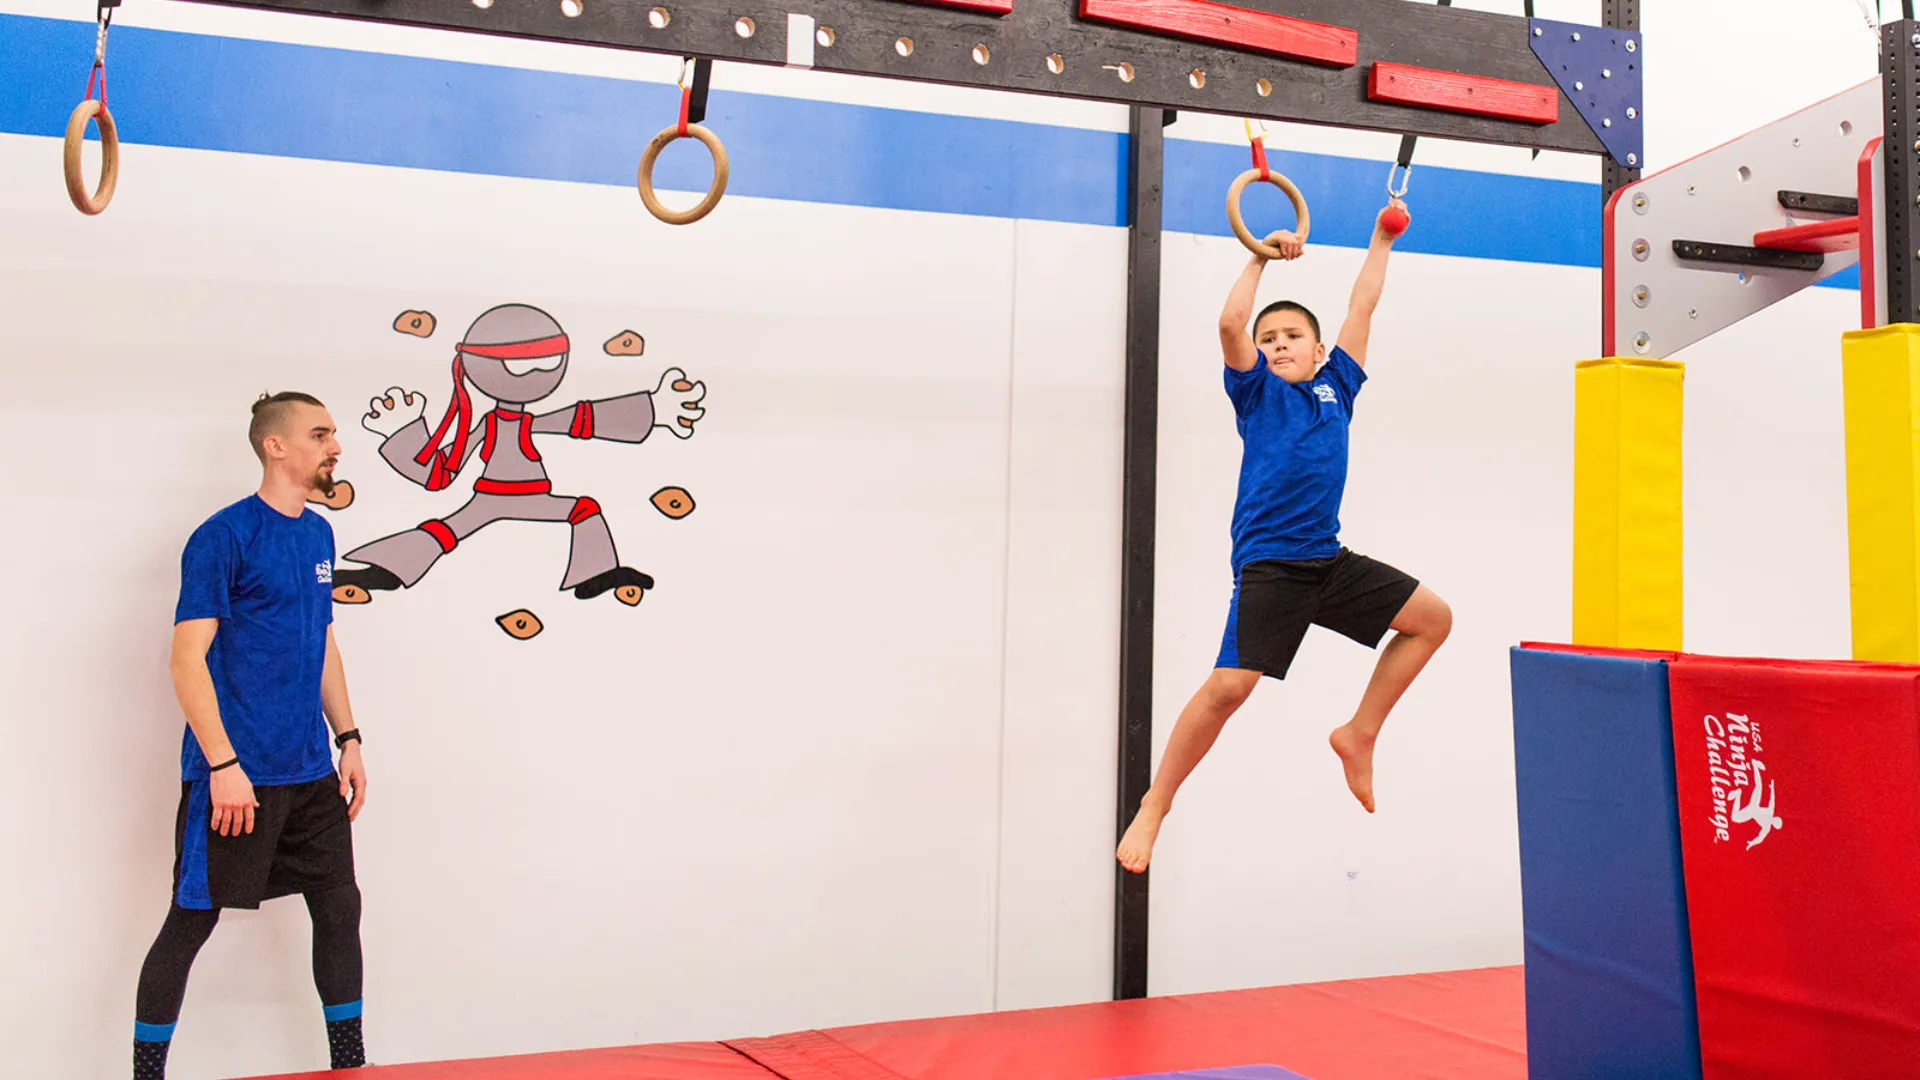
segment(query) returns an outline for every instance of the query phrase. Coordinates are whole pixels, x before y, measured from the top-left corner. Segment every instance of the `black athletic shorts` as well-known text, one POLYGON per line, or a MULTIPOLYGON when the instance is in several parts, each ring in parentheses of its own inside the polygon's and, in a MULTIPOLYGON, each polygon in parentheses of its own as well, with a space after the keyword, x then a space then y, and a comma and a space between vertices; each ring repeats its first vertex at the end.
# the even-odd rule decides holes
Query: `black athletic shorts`
POLYGON ((255 787, 254 831, 225 837, 211 829, 211 804, 207 780, 184 782, 176 821, 175 902, 185 908, 257 908, 263 900, 355 883, 351 828, 338 776, 330 775, 305 784, 255 787))
POLYGON ((1335 557, 1305 561, 1261 561, 1245 565, 1237 578, 1217 666, 1257 671, 1276 679, 1283 679, 1310 625, 1319 625, 1372 648, 1377 646, 1420 583, 1396 568, 1342 548, 1335 557))

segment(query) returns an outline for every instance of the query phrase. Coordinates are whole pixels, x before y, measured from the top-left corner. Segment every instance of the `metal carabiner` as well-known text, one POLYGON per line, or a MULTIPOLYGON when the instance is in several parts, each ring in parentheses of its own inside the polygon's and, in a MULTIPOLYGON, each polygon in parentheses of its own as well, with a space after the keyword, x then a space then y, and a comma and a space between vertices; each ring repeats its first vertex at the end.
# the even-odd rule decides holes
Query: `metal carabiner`
POLYGON ((1398 199, 1404 197, 1410 183, 1411 164, 1404 165, 1405 173, 1399 172, 1403 167, 1396 163, 1391 165, 1386 186, 1387 192, 1391 198, 1398 199), (1400 177, 1400 184, 1397 190, 1393 184, 1397 173, 1400 177))

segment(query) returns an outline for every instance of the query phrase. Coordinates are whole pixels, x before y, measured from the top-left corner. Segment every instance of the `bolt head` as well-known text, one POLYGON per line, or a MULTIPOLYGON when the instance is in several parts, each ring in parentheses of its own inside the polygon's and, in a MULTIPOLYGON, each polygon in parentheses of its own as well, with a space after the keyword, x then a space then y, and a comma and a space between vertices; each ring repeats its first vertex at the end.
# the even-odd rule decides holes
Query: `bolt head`
POLYGON ((1637 45, 1636 41, 1629 39, 1625 44, 1626 50, 1631 53, 1637 51, 1637 45))
POLYGON ((1584 91, 1584 82, 1576 81, 1575 85, 1576 91, 1584 91))
MULTIPOLYGON (((1581 40, 1581 34, 1577 31, 1572 33, 1571 40, 1577 42, 1581 40)), ((1916 35, 1916 39, 1920 39, 1920 35, 1916 35)))
POLYGON ((1610 118, 1603 118, 1603 127, 1611 127, 1612 122, 1610 118))
POLYGON ((1629 153, 1627 157, 1628 163, 1631 166, 1637 166, 1638 162, 1637 158, 1637 154, 1629 153))
POLYGON ((1536 27, 1533 31, 1533 36, 1538 37, 1543 36, 1544 32, 1542 28, 1536 27))
POLYGON ((1637 108, 1630 107, 1626 110, 1626 114, 1629 119, 1633 119, 1637 118, 1638 114, 1637 108))
POLYGON ((1603 69, 1603 78, 1611 79, 1611 73, 1610 69, 1603 69))

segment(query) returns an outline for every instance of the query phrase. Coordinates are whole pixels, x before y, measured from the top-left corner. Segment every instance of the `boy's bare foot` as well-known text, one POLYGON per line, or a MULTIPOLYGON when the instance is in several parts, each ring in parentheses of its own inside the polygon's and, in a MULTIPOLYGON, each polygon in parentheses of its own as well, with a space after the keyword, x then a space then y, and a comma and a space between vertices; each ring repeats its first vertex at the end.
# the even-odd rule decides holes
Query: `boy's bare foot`
POLYGON ((1343 762, 1346 780, 1351 791, 1368 813, 1375 812, 1373 789, 1373 762, 1374 738, 1356 732, 1349 723, 1333 730, 1329 738, 1330 745, 1343 762))
POLYGON ((1123 867, 1136 874, 1144 872, 1148 867, 1165 811, 1143 803, 1124 835, 1116 851, 1116 857, 1123 867))

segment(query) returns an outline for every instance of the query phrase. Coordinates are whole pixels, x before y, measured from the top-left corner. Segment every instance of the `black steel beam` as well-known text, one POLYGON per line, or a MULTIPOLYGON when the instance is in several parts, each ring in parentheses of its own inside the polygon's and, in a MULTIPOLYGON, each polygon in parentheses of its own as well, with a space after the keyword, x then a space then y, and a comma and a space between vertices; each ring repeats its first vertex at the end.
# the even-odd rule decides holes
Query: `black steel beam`
MULTIPOLYGON (((1637 31, 1640 27, 1639 0, 1603 0, 1602 23, 1606 28, 1637 31)), ((1606 205, 1618 190, 1640 179, 1642 172, 1640 168, 1627 168, 1616 163, 1610 156, 1602 155, 1602 207, 1606 205)))
POLYGON ((1859 212, 1857 196, 1840 196, 1784 190, 1777 193, 1779 203, 1783 209, 1798 213, 1816 213, 1843 216, 1857 216, 1859 212))
POLYGON ((1077 0, 1016 0, 1011 14, 996 16, 899 0, 573 0, 556 0, 488 0, 485 9, 468 0, 196 0, 220 5, 300 13, 770 65, 788 64, 789 13, 810 17, 819 36, 811 64, 820 70, 915 81, 935 82, 1154 107, 1597 154, 1605 150, 1563 93, 1560 121, 1541 125, 1368 101, 1366 86, 1372 63, 1385 61, 1548 86, 1553 82, 1531 51, 1525 18, 1394 0, 1235 0, 1238 6, 1357 30, 1359 63, 1347 68, 1326 67, 1081 20, 1077 0))
POLYGON ((1920 208, 1920 23, 1909 18, 1883 25, 1881 68, 1884 95, 1886 279, 1889 323, 1920 323, 1920 274, 1916 274, 1916 263, 1920 258, 1920 237, 1915 230, 1915 211, 1920 208))
POLYGON ((1808 252, 1684 240, 1674 240, 1671 247, 1676 257, 1685 262, 1807 272, 1818 271, 1824 264, 1824 255, 1819 252, 1808 252))
MULTIPOLYGON (((1161 290, 1162 188, 1164 158, 1163 114, 1158 110, 1138 106, 1132 110, 1128 159, 1129 241, 1125 350, 1121 618, 1116 844, 1130 822, 1151 781, 1159 347, 1161 290)), ((1148 934, 1148 876, 1126 871, 1115 862, 1113 996, 1116 1001, 1147 996, 1148 934)))

